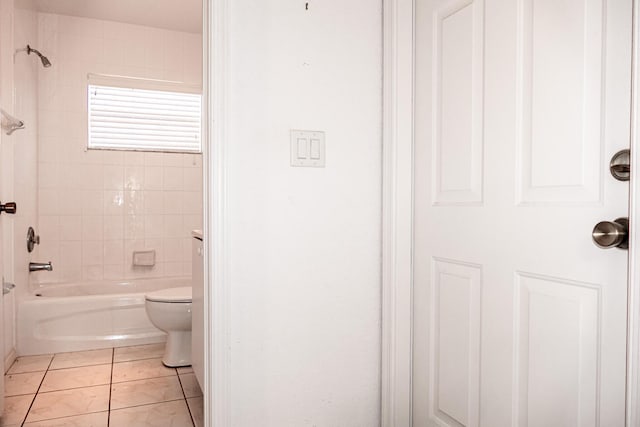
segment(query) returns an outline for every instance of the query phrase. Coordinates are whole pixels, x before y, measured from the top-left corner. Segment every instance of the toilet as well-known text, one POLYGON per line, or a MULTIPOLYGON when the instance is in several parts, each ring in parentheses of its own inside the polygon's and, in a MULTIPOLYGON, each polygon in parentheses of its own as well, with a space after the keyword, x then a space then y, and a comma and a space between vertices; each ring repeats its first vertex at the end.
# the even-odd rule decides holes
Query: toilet
POLYGON ((145 307, 148 317, 153 325, 168 334, 164 355, 162 359, 163 364, 169 367, 181 367, 191 365, 191 342, 192 320, 192 288, 188 286, 165 289, 145 294, 145 307))

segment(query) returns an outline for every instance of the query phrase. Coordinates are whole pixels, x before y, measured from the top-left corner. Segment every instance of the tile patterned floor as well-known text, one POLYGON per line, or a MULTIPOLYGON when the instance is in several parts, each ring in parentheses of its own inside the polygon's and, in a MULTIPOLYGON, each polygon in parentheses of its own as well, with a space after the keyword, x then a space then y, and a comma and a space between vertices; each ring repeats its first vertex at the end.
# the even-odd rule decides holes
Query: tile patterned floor
POLYGON ((143 426, 203 427, 203 409, 202 394, 191 368, 167 368, 161 362, 164 343, 140 346, 47 355, 19 357, 5 375, 5 411, 0 420, 0 427, 133 427, 143 426))

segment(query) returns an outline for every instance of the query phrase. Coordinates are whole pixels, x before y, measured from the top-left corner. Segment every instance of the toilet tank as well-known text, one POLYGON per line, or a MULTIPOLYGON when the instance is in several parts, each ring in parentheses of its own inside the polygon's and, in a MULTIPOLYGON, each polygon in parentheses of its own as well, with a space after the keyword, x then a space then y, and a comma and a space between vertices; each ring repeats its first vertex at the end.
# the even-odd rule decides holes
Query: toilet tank
POLYGON ((192 366, 197 380, 202 390, 204 390, 204 344, 205 340, 204 333, 204 274, 203 251, 203 238, 202 231, 195 229, 192 233, 192 302, 192 366))

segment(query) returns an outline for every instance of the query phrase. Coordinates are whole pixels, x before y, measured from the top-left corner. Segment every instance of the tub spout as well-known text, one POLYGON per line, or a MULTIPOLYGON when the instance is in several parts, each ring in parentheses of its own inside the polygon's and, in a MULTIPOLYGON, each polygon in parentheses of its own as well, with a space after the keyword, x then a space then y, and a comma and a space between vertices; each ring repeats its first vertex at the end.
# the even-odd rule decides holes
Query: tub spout
POLYGON ((45 270, 48 271, 52 271, 53 269, 51 262, 45 263, 38 263, 30 262, 29 265, 29 270, 30 272, 41 271, 45 270))

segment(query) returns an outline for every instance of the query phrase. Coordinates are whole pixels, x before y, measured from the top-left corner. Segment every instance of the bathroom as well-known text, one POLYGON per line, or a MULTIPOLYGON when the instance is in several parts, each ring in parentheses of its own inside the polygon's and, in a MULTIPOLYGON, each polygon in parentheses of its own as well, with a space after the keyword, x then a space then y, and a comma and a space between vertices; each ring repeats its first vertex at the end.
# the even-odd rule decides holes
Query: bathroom
POLYGON ((188 27, 189 1, 172 10, 167 0, 111 0, 107 9, 96 7, 99 1, 61 0, 0 0, 0 106, 25 128, 0 135, 0 232, 5 288, 3 316, 5 370, 35 379, 4 401, 3 425, 162 425, 148 410, 179 425, 293 427, 511 426, 640 426, 640 292, 636 248, 640 235, 633 227, 625 235, 624 222, 640 216, 636 171, 628 165, 640 163, 640 30, 640 0, 208 0, 199 5, 201 29, 188 27), (77 107, 100 97, 86 85, 119 87, 132 79, 152 86, 183 82, 182 94, 199 88, 203 97, 203 154, 87 149, 87 111, 77 107), (151 328, 141 296, 108 307, 101 295, 57 297, 71 288, 96 290, 108 283, 155 283, 193 278, 196 255, 204 260, 203 310, 198 313, 194 286, 192 337, 201 326, 203 353, 193 352, 192 367, 166 368, 164 336, 151 328), (41 403, 58 391, 46 376, 89 368, 98 370, 68 390, 92 389, 100 405, 71 410, 74 405, 41 403), (140 381, 168 391, 160 403, 134 387, 140 381), (34 252, 26 251, 28 227, 33 227, 34 252), (112 330, 144 325, 127 336, 112 330), (202 227, 202 247, 190 234, 202 227), (69 320, 72 313, 84 315, 86 322, 69 320), (58 303, 55 313, 41 301, 58 303))
MULTIPOLYGON (((4 410, 0 425, 105 425, 132 425, 154 412, 178 425, 202 425, 202 393, 188 361, 173 362, 164 357, 167 335, 150 322, 143 295, 167 288, 191 287, 194 230, 203 230, 202 150, 200 143, 200 100, 202 92, 202 2, 165 1, 154 14, 142 5, 101 1, 2 1, 0 5, 1 32, 0 101, 4 113, 2 139, 2 202, 16 202, 16 213, 2 212, 3 273, 6 291, 4 298, 4 410), (146 138, 143 122, 138 141, 123 140, 117 132, 101 139, 105 116, 118 109, 99 105, 103 87, 143 90, 153 94, 173 93, 171 102, 189 117, 163 117, 165 123, 178 119, 180 127, 167 130, 162 137, 146 138), (147 399, 128 398, 134 391, 142 396, 148 388, 147 399), (89 398, 100 402, 85 405, 89 398)), ((160 95, 150 102, 162 102, 160 95)))

